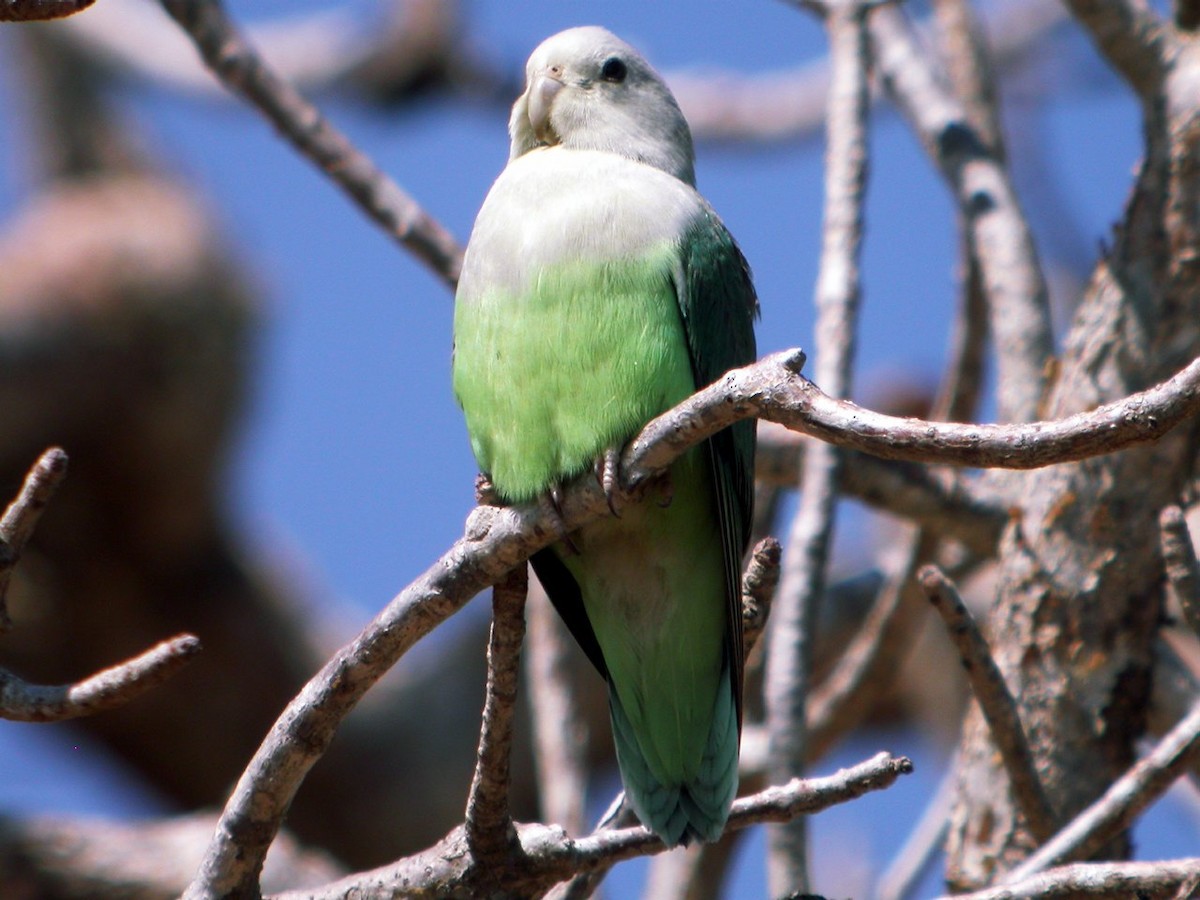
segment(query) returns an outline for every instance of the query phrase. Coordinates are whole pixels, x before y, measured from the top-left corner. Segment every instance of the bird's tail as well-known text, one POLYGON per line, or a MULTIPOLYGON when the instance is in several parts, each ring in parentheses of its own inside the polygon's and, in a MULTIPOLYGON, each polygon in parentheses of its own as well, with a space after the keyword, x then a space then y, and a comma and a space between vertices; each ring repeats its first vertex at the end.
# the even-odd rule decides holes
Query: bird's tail
POLYGON ((710 730, 702 759, 695 773, 667 784, 653 773, 635 732, 614 689, 609 690, 610 710, 617 758, 627 799, 641 822, 660 837, 667 846, 688 845, 691 841, 714 842, 721 837, 738 785, 739 727, 728 660, 726 660, 719 683, 710 730))

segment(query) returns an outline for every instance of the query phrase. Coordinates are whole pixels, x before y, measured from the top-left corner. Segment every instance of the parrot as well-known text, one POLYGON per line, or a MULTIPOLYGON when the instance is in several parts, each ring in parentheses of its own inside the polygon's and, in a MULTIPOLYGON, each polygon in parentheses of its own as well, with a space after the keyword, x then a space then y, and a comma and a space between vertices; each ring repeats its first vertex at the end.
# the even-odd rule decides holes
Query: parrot
POLYGON ((747 262, 726 227, 695 187, 694 152, 689 126, 665 81, 635 49, 602 27, 588 26, 564 30, 541 43, 528 59, 524 91, 515 102, 509 124, 510 158, 480 207, 465 252, 454 308, 452 382, 477 465, 501 504, 559 502, 563 486, 584 475, 600 480, 614 514, 577 529, 530 557, 531 567, 582 650, 607 683, 611 728, 626 799, 639 820, 669 847, 721 837, 737 790, 743 679, 740 573, 752 516, 755 423, 740 421, 686 452, 670 467, 656 497, 617 506, 620 452, 645 424, 732 369, 754 361, 758 303, 747 262))

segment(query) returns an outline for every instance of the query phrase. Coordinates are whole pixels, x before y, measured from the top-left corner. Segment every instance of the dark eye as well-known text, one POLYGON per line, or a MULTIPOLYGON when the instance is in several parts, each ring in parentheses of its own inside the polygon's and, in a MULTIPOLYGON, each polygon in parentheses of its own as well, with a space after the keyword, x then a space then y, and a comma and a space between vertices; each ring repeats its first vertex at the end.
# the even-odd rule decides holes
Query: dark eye
POLYGON ((601 70, 601 78, 606 81, 617 83, 623 82, 627 75, 627 68, 625 63, 618 58, 614 57, 604 61, 601 70))

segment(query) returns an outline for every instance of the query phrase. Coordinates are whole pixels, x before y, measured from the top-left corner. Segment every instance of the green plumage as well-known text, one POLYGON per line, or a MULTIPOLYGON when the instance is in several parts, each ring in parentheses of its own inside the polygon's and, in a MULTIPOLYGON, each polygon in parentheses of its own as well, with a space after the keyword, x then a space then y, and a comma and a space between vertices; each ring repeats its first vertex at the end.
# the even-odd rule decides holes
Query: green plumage
MULTIPOLYGON (((745 262, 729 234, 696 191, 673 173, 615 152, 577 147, 524 147, 514 130, 514 147, 522 147, 490 192, 471 235, 456 303, 454 385, 478 463, 504 501, 525 503, 586 472, 610 448, 623 446, 646 422, 730 369, 755 358, 751 321, 756 305, 745 262)), ((569 541, 535 555, 533 566, 581 646, 609 684, 614 737, 626 793, 639 817, 669 845, 719 838, 736 790, 742 666, 739 573, 749 531, 754 440, 752 423, 741 423, 682 456, 670 470, 672 497, 666 506, 651 499, 576 531, 569 541)), ((629 47, 603 42, 596 67, 610 54, 629 47)), ((690 142, 683 157, 690 178, 690 142)))

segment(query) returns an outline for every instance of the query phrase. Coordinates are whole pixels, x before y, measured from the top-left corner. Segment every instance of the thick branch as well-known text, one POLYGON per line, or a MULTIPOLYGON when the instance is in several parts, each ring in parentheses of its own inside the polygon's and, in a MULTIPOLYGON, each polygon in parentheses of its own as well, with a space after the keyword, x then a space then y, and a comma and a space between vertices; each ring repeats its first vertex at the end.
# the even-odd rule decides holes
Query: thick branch
POLYGON ((1169 594, 1174 597, 1192 633, 1200 637, 1200 568, 1186 520, 1182 511, 1178 506, 1169 506, 1162 511, 1159 518, 1161 547, 1169 594))
POLYGON ((1066 5, 1082 25, 1090 31, 1093 39, 1110 64, 1141 97, 1153 97, 1159 89, 1166 74, 1174 48, 1175 39, 1164 21, 1142 0, 1066 0, 1066 5))
POLYGON ((1193 762, 1200 744, 1200 701, 1184 719, 1156 745, 1154 749, 1108 789, 1101 798, 1081 813, 1065 828, 1007 876, 1006 882, 1017 883, 1049 867, 1074 859, 1090 857, 1130 826, 1139 813, 1160 797, 1193 762))
POLYGON ((969 893, 961 893, 941 900, 1051 900, 1081 897, 1126 899, 1134 896, 1142 900, 1164 900, 1175 897, 1182 886, 1200 877, 1200 858, 1148 862, 1102 863, 1083 863, 1060 867, 1018 882, 969 893))
POLYGON ((295 147, 348 194, 365 213, 451 287, 456 283, 461 264, 461 249, 451 235, 394 182, 384 174, 291 85, 277 77, 228 20, 218 0, 161 0, 163 6, 192 39, 205 62, 229 89, 257 107, 295 147))

